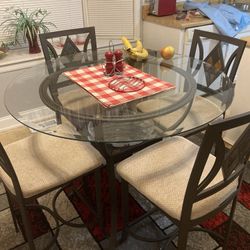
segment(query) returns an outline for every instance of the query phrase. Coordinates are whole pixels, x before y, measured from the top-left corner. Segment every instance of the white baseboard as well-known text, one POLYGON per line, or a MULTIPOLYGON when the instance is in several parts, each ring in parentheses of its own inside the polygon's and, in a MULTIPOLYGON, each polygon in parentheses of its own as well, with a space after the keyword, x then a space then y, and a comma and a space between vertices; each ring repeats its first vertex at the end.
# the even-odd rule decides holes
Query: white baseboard
POLYGON ((0 132, 15 128, 21 126, 21 123, 16 120, 11 116, 9 115, 10 116, 1 117, 0 120, 0 132))

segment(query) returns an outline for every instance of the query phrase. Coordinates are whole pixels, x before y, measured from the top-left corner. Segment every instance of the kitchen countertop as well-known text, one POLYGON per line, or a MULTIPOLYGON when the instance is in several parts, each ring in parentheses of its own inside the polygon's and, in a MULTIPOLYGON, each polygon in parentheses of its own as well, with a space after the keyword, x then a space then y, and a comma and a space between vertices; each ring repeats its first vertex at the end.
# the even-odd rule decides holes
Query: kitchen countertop
POLYGON ((250 36, 246 37, 242 37, 241 39, 247 41, 246 47, 250 48, 250 36))
POLYGON ((176 20, 176 14, 171 15, 167 16, 159 17, 151 15, 148 15, 149 11, 149 5, 144 5, 142 8, 142 17, 143 21, 145 21, 158 24, 161 25, 178 29, 185 29, 198 26, 208 25, 213 23, 209 18, 203 17, 195 17, 191 16, 189 21, 182 19, 184 20, 176 20))
POLYGON ((23 49, 18 49, 10 50, 8 51, 5 57, 0 60, 0 67, 8 66, 11 65, 19 63, 22 63, 30 61, 40 60, 44 58, 43 53, 29 54, 28 49, 29 48, 21 48, 23 49))
POLYGON ((6 54, 5 56, 0 59, 0 74, 17 70, 27 68, 39 63, 43 60, 43 53, 31 54, 29 54, 28 49, 29 48, 20 48, 22 49, 17 49, 9 50, 6 54))
MULTIPOLYGON (((44 61, 44 56, 42 52, 34 54, 29 54, 28 49, 29 48, 22 48, 18 49, 10 49, 6 54, 6 55, 1 58, 0 59, 0 73, 5 72, 11 71, 22 68, 24 66, 21 66, 22 64, 26 66, 24 67, 31 65, 31 67, 35 63, 41 63, 43 59, 44 61)), ((97 47, 100 48, 108 46, 109 42, 107 39, 97 39, 97 47)), ((113 40, 113 44, 118 46, 122 44, 120 40, 113 40)), ((54 48, 57 50, 58 54, 60 54, 62 48, 54 48)), ((78 48, 82 51, 82 45, 78 48)))

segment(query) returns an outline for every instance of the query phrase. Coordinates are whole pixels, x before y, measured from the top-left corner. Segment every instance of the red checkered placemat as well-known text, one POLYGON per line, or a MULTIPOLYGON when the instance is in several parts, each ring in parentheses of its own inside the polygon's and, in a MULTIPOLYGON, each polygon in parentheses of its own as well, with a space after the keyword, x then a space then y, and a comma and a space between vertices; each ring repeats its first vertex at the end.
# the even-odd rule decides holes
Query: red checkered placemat
POLYGON ((163 81, 149 74, 145 73, 138 69, 126 64, 124 71, 122 76, 131 77, 136 77, 142 79, 146 85, 142 89, 132 92, 118 92, 109 88, 109 83, 114 79, 119 76, 115 75, 111 77, 105 76, 104 73, 103 65, 98 65, 66 72, 64 74, 83 88, 87 91, 93 96, 105 107, 111 107, 144 97, 175 88, 175 86, 171 83, 163 81))

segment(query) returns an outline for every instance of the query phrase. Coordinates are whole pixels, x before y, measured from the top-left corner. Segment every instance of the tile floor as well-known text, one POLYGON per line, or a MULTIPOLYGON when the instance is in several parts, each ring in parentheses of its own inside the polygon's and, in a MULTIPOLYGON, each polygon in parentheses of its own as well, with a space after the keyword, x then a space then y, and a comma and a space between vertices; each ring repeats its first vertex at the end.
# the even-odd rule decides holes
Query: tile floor
MULTIPOLYGON (((58 249, 67 250, 72 249, 76 250, 79 249, 88 250, 108 249, 108 243, 106 239, 98 244, 86 228, 74 228, 64 225, 60 225, 60 233, 58 239, 58 244, 51 249, 58 249)), ((12 220, 5 192, 4 187, 0 181, 0 250, 12 249, 19 250, 29 249, 23 238, 21 233, 16 233, 12 220)), ((161 235, 168 232, 174 228, 170 227, 170 221, 160 213, 154 213, 152 218, 148 218, 142 221, 135 229, 138 232, 152 236, 161 235)), ((206 234, 198 232, 190 233, 188 249, 196 250, 214 249, 217 247, 217 243, 210 237, 206 234)), ((79 222, 81 221, 75 209, 65 195, 61 195, 59 200, 58 207, 61 214, 68 220, 79 222)), ((149 249, 160 249, 160 243, 145 243, 134 239, 130 237, 126 242, 120 245, 117 249, 121 250, 134 249, 132 250, 149 249)), ((0 133, 0 141, 5 145, 11 142, 22 138, 26 136, 30 133, 28 129, 21 127, 4 133, 0 133)), ((239 204, 238 204, 235 216, 235 221, 243 227, 250 233, 250 213, 246 208, 239 204)), ((36 244, 38 249, 42 249, 51 237, 51 233, 48 233, 36 239, 36 244)), ((149 208, 151 205, 133 190, 131 190, 132 194, 145 209, 149 208)), ((50 207, 53 194, 53 192, 39 199, 39 203, 50 207)), ((46 215, 52 229, 55 230, 55 224, 53 220, 50 216, 46 215)), ((250 181, 250 170, 249 167, 245 177, 250 181)), ((176 249, 173 244, 166 249, 176 249)), ((194 139, 199 142, 199 137, 194 139)))

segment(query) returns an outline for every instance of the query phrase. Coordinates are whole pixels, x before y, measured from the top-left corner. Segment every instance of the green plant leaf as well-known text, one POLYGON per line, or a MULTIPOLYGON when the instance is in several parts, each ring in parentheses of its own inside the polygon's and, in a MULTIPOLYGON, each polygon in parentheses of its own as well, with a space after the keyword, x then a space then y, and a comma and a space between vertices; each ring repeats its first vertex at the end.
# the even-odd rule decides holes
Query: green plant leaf
POLYGON ((13 33, 16 44, 18 41, 18 34, 22 34, 24 42, 26 42, 27 36, 31 38, 32 42, 32 38, 36 36, 38 32, 42 31, 44 32, 48 32, 50 26, 52 27, 56 27, 56 25, 51 22, 46 22, 44 21, 46 17, 50 14, 47 10, 39 8, 32 11, 28 9, 15 8, 11 7, 6 9, 6 12, 8 12, 10 16, 10 18, 4 21, 0 24, 3 28, 4 32, 9 32, 13 33))

